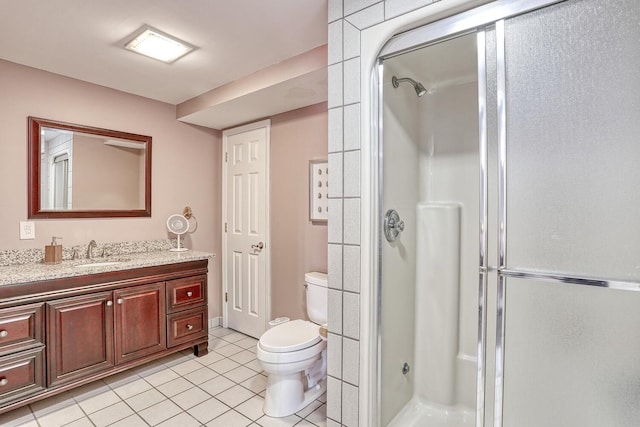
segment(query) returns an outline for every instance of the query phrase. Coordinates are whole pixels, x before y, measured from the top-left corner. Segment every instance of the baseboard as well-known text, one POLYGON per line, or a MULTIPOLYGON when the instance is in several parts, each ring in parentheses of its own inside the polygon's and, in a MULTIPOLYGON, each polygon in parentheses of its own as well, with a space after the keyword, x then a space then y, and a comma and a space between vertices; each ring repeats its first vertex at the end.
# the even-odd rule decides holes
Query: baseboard
POLYGON ((222 317, 215 317, 213 318, 209 318, 208 321, 208 329, 220 326, 222 322, 222 317))

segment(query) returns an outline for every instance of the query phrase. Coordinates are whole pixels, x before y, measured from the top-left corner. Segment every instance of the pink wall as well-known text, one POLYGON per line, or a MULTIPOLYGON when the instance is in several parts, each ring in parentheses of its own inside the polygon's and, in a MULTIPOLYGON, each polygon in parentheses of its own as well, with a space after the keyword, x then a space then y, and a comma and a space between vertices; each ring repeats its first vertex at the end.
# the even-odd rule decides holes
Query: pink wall
MULTIPOLYGON (((170 214, 181 213, 185 205, 191 206, 198 221, 198 231, 186 237, 186 246, 198 250, 220 254, 220 210, 221 178, 220 174, 221 136, 220 132, 176 121, 176 106, 0 60, 0 127, 1 131, 0 154, 4 164, 0 169, 0 224, 0 249, 43 248, 53 235, 63 237, 62 245, 87 244, 92 238, 100 243, 133 240, 160 239, 167 238, 166 219, 170 214), (36 220, 36 240, 19 240, 19 221, 27 219, 27 116, 43 118, 152 136, 152 218, 116 219, 36 220)), ((220 287, 220 256, 209 262, 209 287, 210 317, 221 316, 220 287)))
POLYGON ((271 301, 272 317, 287 316, 291 318, 306 318, 304 286, 304 273, 311 271, 327 272, 327 223, 313 224, 309 221, 309 160, 327 159, 328 145, 328 121, 327 104, 323 103, 277 115, 271 118, 271 182, 271 286, 272 292, 271 301))
MULTIPOLYGON (((181 213, 184 206, 191 206, 198 221, 197 232, 187 236, 185 245, 193 249, 215 253, 217 257, 209 260, 209 318, 221 316, 221 162, 221 132, 176 121, 176 106, 0 60, 0 128, 2 132, 0 156, 4 161, 0 173, 0 224, 0 249, 43 248, 53 235, 63 237, 62 245, 84 245, 94 238, 98 243, 167 238, 166 219, 170 214, 181 213), (33 220, 36 224, 36 240, 19 240, 19 221, 27 220, 27 116, 37 117, 152 136, 152 217, 128 219, 33 220)), ((311 224, 308 219, 308 160, 327 158, 327 104, 323 103, 271 117, 271 173, 272 317, 286 316, 306 319, 303 284, 305 271, 327 271, 327 224, 311 224)))

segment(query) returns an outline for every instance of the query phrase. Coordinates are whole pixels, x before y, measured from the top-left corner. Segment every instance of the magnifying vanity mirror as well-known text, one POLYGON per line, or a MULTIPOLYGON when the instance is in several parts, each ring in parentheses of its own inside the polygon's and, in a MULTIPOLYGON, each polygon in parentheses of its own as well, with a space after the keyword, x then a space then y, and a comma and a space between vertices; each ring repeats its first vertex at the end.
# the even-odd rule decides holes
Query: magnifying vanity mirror
POLYGON ((121 217, 151 217, 151 137, 147 136, 30 117, 28 121, 29 166, 28 199, 28 218, 98 218, 121 217))

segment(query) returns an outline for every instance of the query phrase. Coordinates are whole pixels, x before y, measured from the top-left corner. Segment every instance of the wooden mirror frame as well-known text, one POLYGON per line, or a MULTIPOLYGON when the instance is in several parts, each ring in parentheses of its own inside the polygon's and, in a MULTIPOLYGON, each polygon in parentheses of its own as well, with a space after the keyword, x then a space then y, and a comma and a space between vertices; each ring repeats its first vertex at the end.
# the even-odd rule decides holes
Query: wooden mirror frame
POLYGON ((84 218, 147 217, 151 217, 151 173, 152 137, 148 136, 73 124, 32 117, 28 117, 28 218, 43 219, 84 218), (145 143, 145 181, 144 185, 145 191, 145 208, 137 210, 42 210, 41 203, 40 174, 41 170, 40 159, 40 136, 42 127, 47 127, 113 138, 125 139, 145 143))

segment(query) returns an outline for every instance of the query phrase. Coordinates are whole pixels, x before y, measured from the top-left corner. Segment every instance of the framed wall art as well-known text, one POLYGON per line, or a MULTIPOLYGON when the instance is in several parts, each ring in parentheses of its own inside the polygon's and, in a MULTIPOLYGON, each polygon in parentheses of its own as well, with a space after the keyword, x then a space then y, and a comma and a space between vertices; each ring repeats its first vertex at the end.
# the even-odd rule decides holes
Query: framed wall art
POLYGON ((329 179, 328 164, 327 160, 311 160, 309 163, 309 175, 310 189, 309 193, 310 203, 310 208, 309 219, 314 222, 318 221, 322 221, 326 222, 328 219, 328 191, 329 179))

